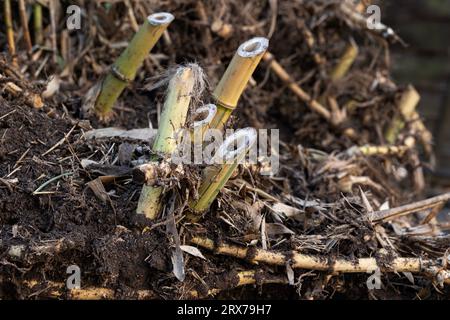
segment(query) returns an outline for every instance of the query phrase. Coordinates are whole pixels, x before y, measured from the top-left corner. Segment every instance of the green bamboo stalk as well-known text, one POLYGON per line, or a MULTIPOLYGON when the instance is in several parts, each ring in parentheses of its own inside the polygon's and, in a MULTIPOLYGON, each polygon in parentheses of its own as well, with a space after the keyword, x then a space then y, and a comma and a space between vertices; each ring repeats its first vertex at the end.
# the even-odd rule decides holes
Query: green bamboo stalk
POLYGON ((206 168, 203 173, 203 179, 198 191, 198 198, 190 202, 189 205, 195 215, 190 219, 194 220, 198 219, 200 214, 207 210, 210 206, 229 179, 238 165, 244 158, 251 147, 253 146, 257 139, 257 134, 255 129, 251 128, 246 128, 237 131, 232 135, 229 136, 219 148, 215 154, 212 160, 213 165, 206 168), (236 141, 238 146, 234 150, 230 151, 230 147, 235 145, 236 141))
POLYGON ((269 44, 268 38, 257 37, 249 40, 241 44, 212 95, 216 101, 217 107, 217 112, 210 124, 210 128, 223 129, 232 112, 236 107, 239 99, 253 73, 267 49, 269 44))
MULTIPOLYGON (((189 66, 179 68, 171 80, 169 84, 168 94, 165 101, 160 121, 159 128, 153 146, 153 151, 166 156, 174 152, 177 146, 177 133, 185 124, 190 103, 193 93, 196 81, 197 65, 187 65, 189 66)), ((139 200, 137 210, 137 214, 143 214, 151 220, 156 219, 160 209, 161 197, 163 193, 163 187, 156 187, 144 185, 139 200)))
POLYGON ((129 82, 133 81, 136 75, 137 70, 142 64, 145 58, 167 28, 174 18, 170 13, 161 12, 150 15, 135 35, 126 49, 116 61, 111 69, 110 73, 106 77, 102 84, 101 90, 95 102, 95 113, 101 118, 107 118, 110 114, 114 104, 129 82))
POLYGON ((42 9, 42 5, 37 1, 36 1, 33 6, 33 22, 34 34, 35 42, 38 46, 43 44, 43 36, 42 9))

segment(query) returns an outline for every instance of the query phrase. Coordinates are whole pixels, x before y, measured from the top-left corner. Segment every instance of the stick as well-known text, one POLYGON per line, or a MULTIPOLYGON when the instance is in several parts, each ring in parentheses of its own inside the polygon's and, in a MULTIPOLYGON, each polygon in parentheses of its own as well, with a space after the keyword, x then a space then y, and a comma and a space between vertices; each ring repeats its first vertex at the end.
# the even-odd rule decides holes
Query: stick
POLYGON ((34 33, 35 43, 38 45, 42 45, 43 41, 43 37, 42 28, 43 30, 42 23, 42 8, 41 4, 37 1, 36 1, 33 6, 33 19, 34 33))
POLYGON ((449 200, 450 198, 450 192, 444 194, 427 199, 410 204, 405 205, 395 208, 385 210, 377 211, 371 213, 372 221, 378 223, 388 221, 398 217, 410 214, 419 211, 432 208, 440 204, 449 200))
POLYGON ((418 273, 422 272, 441 277, 444 283, 450 283, 450 271, 439 269, 433 262, 417 258, 404 258, 400 257, 394 258, 390 261, 379 264, 375 258, 339 259, 332 260, 322 257, 297 253, 293 251, 287 253, 283 253, 265 250, 257 248, 242 247, 228 244, 217 244, 211 239, 204 237, 192 237, 190 242, 204 248, 212 251, 216 254, 230 256, 246 260, 252 263, 265 263, 271 265, 285 266, 288 262, 293 269, 305 269, 322 271, 346 273, 368 273, 378 269, 383 272, 395 273, 398 272, 409 272, 418 273))
POLYGON ((14 33, 12 19, 11 8, 11 4, 10 0, 4 0, 4 13, 5 21, 6 33, 9 51, 10 55, 12 59, 12 63, 14 67, 17 67, 17 63, 16 48, 14 38, 14 33))
POLYGON ((331 121, 331 115, 330 111, 317 101, 315 100, 298 85, 294 81, 283 67, 276 61, 274 56, 270 52, 266 52, 264 56, 263 55, 263 60, 268 63, 273 72, 287 85, 297 97, 301 99, 311 110, 319 114, 329 122, 331 121))
MULTIPOLYGON (((194 64, 184 67, 180 67, 170 82, 168 94, 165 101, 157 134, 153 146, 153 151, 158 152, 166 156, 171 155, 175 150, 177 146, 177 136, 178 130, 182 128, 185 124, 191 99, 197 79, 196 77, 198 66, 194 64)), ((163 187, 155 187, 144 185, 139 200, 137 210, 137 214, 145 214, 146 217, 152 220, 156 219, 160 209, 160 203, 163 191, 163 187)))
POLYGON ((221 291, 233 289, 246 285, 257 284, 261 285, 266 284, 287 284, 289 280, 285 277, 275 276, 266 275, 264 271, 246 270, 247 271, 234 272, 228 277, 227 282, 233 284, 227 288, 216 288, 208 289, 206 293, 202 293, 201 291, 197 290, 191 290, 189 293, 192 298, 200 298, 206 296, 212 296, 217 294, 221 292, 221 291))
POLYGON ((31 55, 32 49, 32 44, 28 26, 28 20, 26 10, 25 0, 19 0, 19 9, 22 27, 23 29, 23 33, 25 41, 27 48, 27 53, 31 55))

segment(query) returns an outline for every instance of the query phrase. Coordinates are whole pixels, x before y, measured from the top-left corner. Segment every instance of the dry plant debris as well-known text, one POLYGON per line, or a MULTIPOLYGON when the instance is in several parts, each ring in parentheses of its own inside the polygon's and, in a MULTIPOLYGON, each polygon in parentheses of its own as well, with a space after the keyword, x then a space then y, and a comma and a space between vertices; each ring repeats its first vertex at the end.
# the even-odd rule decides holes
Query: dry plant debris
POLYGON ((422 167, 433 162, 432 139, 416 110, 420 95, 411 85, 397 85, 390 76, 389 46, 402 41, 392 29, 382 24, 377 31, 367 29, 365 8, 371 1, 328 0, 308 1, 141 1, 5 1, 0 19, 3 23, 0 42, 7 50, 0 57, 0 297, 27 299, 56 298, 81 299, 247 297, 325 299, 336 297, 381 299, 394 298, 446 298, 449 293, 449 224, 436 219, 448 200, 448 193, 429 194, 422 167), (174 128, 167 106, 175 100, 165 88, 181 63, 197 62, 204 71, 208 89, 184 94, 184 106, 179 110, 176 127, 206 127, 198 118, 204 115, 212 128, 280 128, 279 171, 276 175, 259 175, 271 165, 263 158, 256 164, 211 169, 201 165, 174 165, 167 156, 168 145, 160 135, 171 136, 174 128), (148 14, 166 11, 176 18, 141 46, 149 31, 148 14), (145 190, 157 190, 158 197, 150 218, 135 213, 141 193, 145 190), (65 10, 69 4, 78 4, 84 12, 80 31, 65 29, 65 10), (82 270, 82 289, 66 290, 66 267, 75 264, 82 270), (371 272, 380 268, 382 289, 370 291, 365 284, 371 272), (218 176, 220 181, 205 186, 205 176, 218 176), (86 110, 96 104, 102 119, 86 110), (243 50, 257 53, 249 58, 239 54, 243 50), (129 59, 129 52, 140 52, 135 60, 129 59), (214 191, 204 198, 204 190, 214 191))

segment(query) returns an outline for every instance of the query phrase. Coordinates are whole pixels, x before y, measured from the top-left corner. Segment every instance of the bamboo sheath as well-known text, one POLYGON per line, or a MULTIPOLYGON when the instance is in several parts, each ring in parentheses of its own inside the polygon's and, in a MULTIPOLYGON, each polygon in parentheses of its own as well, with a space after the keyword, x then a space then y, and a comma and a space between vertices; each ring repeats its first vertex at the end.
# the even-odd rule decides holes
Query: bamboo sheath
POLYGON ((167 28, 169 24, 173 21, 174 17, 169 13, 160 12, 150 15, 135 35, 126 49, 117 60, 112 67, 110 71, 102 83, 101 90, 95 102, 95 112, 100 118, 108 117, 112 109, 115 102, 130 81, 134 80, 137 70, 142 64, 145 58, 167 28))
POLYGON ((267 49, 270 42, 266 38, 256 37, 244 42, 238 49, 220 81, 213 93, 213 97, 216 101, 217 111, 210 123, 210 128, 223 129, 232 112, 236 107, 239 99, 253 73, 267 49))

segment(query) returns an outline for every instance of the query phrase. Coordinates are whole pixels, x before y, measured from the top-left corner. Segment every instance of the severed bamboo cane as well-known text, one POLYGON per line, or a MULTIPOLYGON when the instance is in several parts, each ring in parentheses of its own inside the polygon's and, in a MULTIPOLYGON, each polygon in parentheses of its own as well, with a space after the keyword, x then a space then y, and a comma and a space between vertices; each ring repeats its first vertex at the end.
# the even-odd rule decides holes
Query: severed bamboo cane
POLYGON ((444 194, 427 199, 423 200, 410 204, 404 205, 399 207, 378 211, 371 213, 371 220, 376 223, 385 222, 401 216, 407 215, 416 212, 423 210, 429 209, 444 203, 450 199, 450 192, 444 194))
POLYGON ((213 96, 216 101, 217 111, 210 123, 210 128, 223 129, 232 112, 236 107, 239 99, 253 73, 267 49, 270 42, 266 38, 260 37, 255 37, 241 44, 213 93, 213 96))
POLYGON ((27 47, 27 53, 31 55, 32 49, 32 44, 28 26, 28 20, 26 11, 26 7, 25 0, 20 0, 18 1, 19 5, 19 10, 23 32, 24 39, 27 47))
MULTIPOLYGON (((185 124, 190 103, 196 81, 197 65, 188 65, 187 67, 179 67, 169 84, 168 94, 165 101, 157 135, 153 144, 153 151, 163 154, 165 156, 171 155, 175 150, 177 146, 177 138, 178 130, 182 128, 185 124)), ((146 217, 152 220, 156 218, 160 210, 161 200, 164 188, 144 185, 139 200, 137 210, 137 214, 145 214, 146 217)))
POLYGON ((401 257, 393 258, 390 262, 379 263, 376 258, 338 259, 331 260, 324 257, 302 254, 293 251, 286 253, 277 252, 251 247, 242 247, 230 244, 216 243, 211 239, 204 237, 195 236, 190 239, 191 243, 212 251, 216 254, 225 255, 247 260, 252 263, 264 263, 272 265, 285 266, 288 262, 293 269, 305 269, 322 271, 326 271, 334 273, 368 273, 378 269, 383 272, 401 272, 424 273, 430 275, 435 276, 447 284, 450 284, 450 271, 439 268, 433 261, 424 260, 420 258, 405 258, 401 257))
POLYGON ((241 163, 252 146, 256 143, 257 137, 256 129, 251 128, 246 128, 237 131, 226 139, 216 152, 211 160, 213 165, 206 168, 203 173, 203 179, 198 191, 198 198, 189 202, 189 206, 193 210, 194 214, 190 219, 195 220, 199 218, 200 214, 207 210, 211 204, 215 199, 217 195, 232 175, 239 163, 241 163), (237 148, 230 151, 230 147, 234 146, 237 141, 237 148))
POLYGON ((139 30, 134 36, 127 48, 116 61, 101 85, 101 90, 95 102, 95 113, 101 118, 109 118, 114 104, 122 92, 129 83, 134 80, 137 70, 142 64, 145 58, 167 28, 174 18, 170 13, 160 12, 149 16, 139 30))

